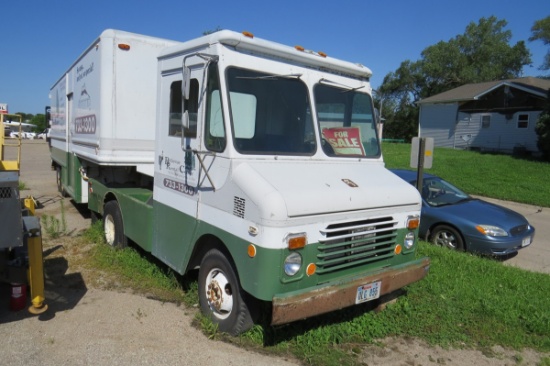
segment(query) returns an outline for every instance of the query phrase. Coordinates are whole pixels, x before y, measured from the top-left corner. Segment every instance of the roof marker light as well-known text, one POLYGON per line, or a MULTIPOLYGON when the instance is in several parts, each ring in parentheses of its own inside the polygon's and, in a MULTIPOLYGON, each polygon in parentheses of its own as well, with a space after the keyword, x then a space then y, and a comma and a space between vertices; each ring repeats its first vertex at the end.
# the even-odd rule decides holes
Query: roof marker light
POLYGON ((245 31, 243 31, 242 34, 247 37, 252 38, 254 38, 254 36, 251 32, 245 31))
POLYGON ((130 45, 126 44, 121 44, 123 43, 119 44, 118 43, 118 48, 122 50, 126 51, 130 50, 130 45))

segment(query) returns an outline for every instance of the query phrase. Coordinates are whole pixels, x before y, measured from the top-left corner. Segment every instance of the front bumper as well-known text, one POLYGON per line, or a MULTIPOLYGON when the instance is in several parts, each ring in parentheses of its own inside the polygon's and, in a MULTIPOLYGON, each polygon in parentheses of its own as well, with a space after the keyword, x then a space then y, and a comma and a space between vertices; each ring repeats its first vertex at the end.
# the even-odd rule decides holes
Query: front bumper
POLYGON ((520 236, 508 237, 495 237, 493 238, 473 236, 466 236, 466 247, 469 252, 475 252, 481 254, 497 256, 502 256, 517 252, 517 251, 529 246, 533 243, 535 236, 535 230, 532 226, 527 232, 520 236))
POLYGON ((378 271, 365 276, 345 279, 319 287, 273 296, 272 325, 278 325, 326 313, 354 305, 358 286, 381 281, 380 297, 395 291, 405 286, 420 280, 426 276, 429 270, 430 262, 429 258, 425 257, 418 260, 378 271))

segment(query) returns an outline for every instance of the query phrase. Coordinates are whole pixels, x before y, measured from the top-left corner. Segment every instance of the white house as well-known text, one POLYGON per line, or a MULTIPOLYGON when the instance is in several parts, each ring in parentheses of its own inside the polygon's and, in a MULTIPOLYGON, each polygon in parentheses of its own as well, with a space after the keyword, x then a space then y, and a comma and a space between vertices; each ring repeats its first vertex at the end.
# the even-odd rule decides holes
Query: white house
POLYGON ((419 123, 419 137, 433 137, 435 146, 463 149, 469 148, 487 151, 495 151, 511 153, 517 150, 522 151, 538 152, 535 125, 546 101, 547 93, 550 88, 550 80, 531 77, 496 81, 465 85, 424 99, 418 102, 420 108, 419 123))

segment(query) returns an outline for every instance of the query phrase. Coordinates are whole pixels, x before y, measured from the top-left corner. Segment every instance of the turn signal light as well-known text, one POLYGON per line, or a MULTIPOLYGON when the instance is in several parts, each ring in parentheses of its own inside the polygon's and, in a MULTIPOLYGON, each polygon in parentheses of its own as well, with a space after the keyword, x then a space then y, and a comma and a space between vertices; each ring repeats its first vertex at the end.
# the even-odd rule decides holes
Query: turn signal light
POLYGON ((308 276, 312 276, 316 271, 316 265, 314 263, 310 263, 307 267, 306 269, 306 273, 308 276))
POLYGON ((394 250, 395 254, 398 255, 402 252, 402 248, 400 244, 397 244, 394 250))
POLYGON ((420 218, 417 216, 413 216, 415 217, 409 217, 407 221, 407 228, 410 230, 414 230, 418 228, 420 223, 420 218))
POLYGON ((307 238, 305 233, 301 233, 299 234, 295 234, 287 236, 287 246, 289 250, 294 250, 304 248, 307 242, 307 238))

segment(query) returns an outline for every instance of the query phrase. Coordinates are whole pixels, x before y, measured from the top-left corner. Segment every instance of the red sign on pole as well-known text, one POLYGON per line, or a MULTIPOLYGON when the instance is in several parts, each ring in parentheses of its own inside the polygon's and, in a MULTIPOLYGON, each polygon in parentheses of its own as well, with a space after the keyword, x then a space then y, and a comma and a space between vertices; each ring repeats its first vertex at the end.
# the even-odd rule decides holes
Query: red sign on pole
POLYGON ((343 127, 341 128, 327 128, 323 129, 323 136, 332 147, 336 155, 366 156, 362 141, 359 127, 343 127))
POLYGON ((0 114, 8 114, 8 105, 6 104, 1 104, 0 102, 0 114))

